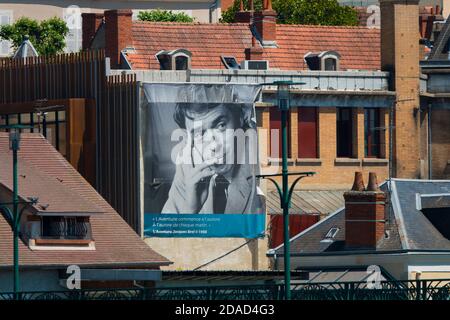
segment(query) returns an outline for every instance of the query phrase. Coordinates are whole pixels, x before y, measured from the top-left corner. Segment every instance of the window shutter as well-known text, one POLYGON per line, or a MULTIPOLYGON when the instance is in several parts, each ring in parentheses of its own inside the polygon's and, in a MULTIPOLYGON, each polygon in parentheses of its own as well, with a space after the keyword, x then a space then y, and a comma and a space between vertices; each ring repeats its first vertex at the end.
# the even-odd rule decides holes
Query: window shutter
POLYGON ((298 107, 298 133, 297 137, 298 139, 298 158, 318 158, 317 145, 317 134, 318 130, 317 121, 317 108, 304 108, 298 107))
MULTIPOLYGON (((281 115, 281 111, 276 107, 270 107, 270 131, 274 130, 278 130, 278 150, 275 146, 270 145, 270 158, 282 158, 282 138, 281 115), (277 150, 279 151, 277 155, 277 150)), ((291 157, 290 134, 290 116, 288 113, 287 129, 288 127, 288 157, 291 157)))

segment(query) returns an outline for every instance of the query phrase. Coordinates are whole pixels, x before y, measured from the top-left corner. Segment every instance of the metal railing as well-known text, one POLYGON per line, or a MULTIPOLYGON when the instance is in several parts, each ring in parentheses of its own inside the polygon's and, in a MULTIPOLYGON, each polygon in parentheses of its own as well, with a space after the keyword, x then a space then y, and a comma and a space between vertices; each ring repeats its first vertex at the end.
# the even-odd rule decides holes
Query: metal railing
MULTIPOLYGON (((284 296, 284 285, 247 285, 245 286, 220 286, 198 287, 156 288, 101 289, 87 289, 67 291, 32 292, 21 292, 19 299, 24 300, 282 300, 284 296)), ((450 300, 450 280, 420 280, 418 281, 384 281, 379 283, 359 282, 304 283, 292 285, 292 300, 450 300)), ((13 300, 13 293, 0 293, 0 300, 13 300)))

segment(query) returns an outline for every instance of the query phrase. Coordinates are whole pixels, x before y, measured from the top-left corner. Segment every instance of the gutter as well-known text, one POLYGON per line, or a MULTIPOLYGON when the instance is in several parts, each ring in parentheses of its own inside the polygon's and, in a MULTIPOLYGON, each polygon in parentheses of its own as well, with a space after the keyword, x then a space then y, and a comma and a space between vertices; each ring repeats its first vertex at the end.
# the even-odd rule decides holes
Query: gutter
MULTIPOLYGON (((315 256, 319 257, 328 256, 340 256, 363 255, 370 255, 393 254, 446 254, 450 255, 450 250, 398 250, 380 251, 376 251, 363 250, 359 251, 350 251, 334 252, 312 253, 291 253, 291 257, 311 257, 315 256)), ((269 252, 265 255, 268 257, 283 257, 285 254, 278 254, 269 252)))
MULTIPOLYGON (((155 261, 157 262, 131 263, 111 263, 81 264, 73 263, 73 265, 77 265, 81 268, 106 269, 104 268, 113 269, 139 268, 152 268, 164 266, 169 266, 175 262, 169 261, 155 261)), ((20 267, 21 270, 27 269, 28 270, 36 270, 45 269, 52 270, 66 268, 71 264, 47 264, 29 265, 25 265, 21 264, 20 267)), ((0 270, 11 270, 12 265, 0 265, 0 270)))

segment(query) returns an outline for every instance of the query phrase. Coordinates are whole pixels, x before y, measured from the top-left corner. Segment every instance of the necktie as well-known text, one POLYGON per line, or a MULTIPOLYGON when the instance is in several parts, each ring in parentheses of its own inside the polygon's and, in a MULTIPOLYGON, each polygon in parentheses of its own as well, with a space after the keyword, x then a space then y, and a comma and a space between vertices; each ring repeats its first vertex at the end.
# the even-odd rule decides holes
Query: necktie
POLYGON ((224 213, 227 201, 227 195, 226 191, 229 185, 229 183, 227 179, 222 175, 218 175, 215 180, 215 184, 213 198, 213 207, 214 213, 218 213, 222 214, 224 213))

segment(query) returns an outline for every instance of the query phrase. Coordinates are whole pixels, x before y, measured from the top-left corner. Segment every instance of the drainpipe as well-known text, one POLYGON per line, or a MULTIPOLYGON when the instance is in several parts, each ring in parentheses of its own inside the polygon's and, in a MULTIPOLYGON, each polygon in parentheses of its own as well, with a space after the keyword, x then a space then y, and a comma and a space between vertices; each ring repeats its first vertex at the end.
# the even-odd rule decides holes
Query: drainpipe
POLYGON ((428 179, 432 180, 432 132, 431 123, 432 109, 432 105, 430 102, 428 105, 428 115, 427 119, 428 123, 427 122, 428 136, 428 179))

